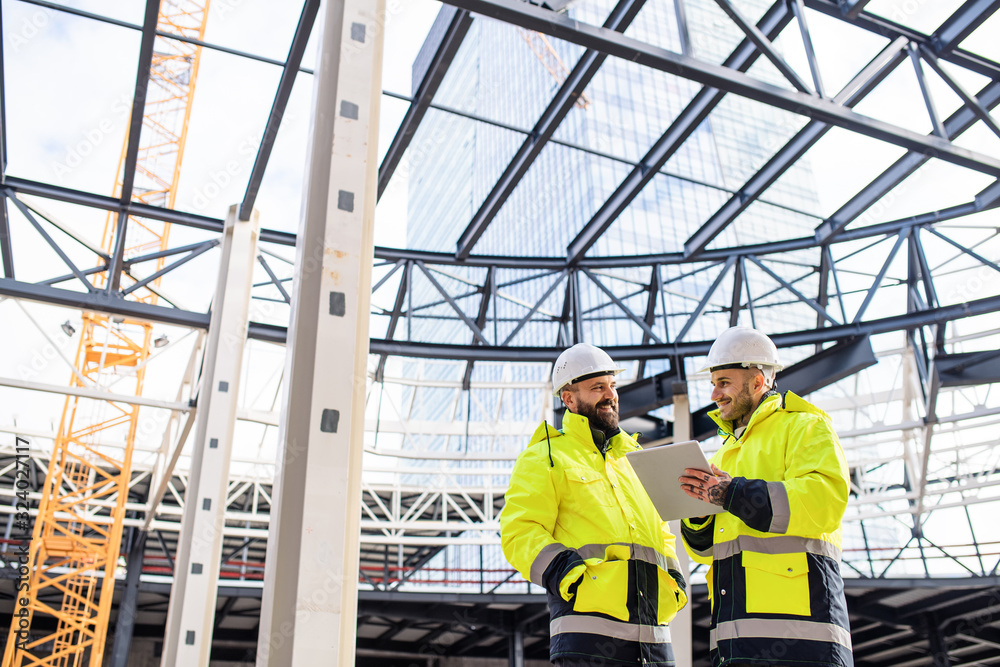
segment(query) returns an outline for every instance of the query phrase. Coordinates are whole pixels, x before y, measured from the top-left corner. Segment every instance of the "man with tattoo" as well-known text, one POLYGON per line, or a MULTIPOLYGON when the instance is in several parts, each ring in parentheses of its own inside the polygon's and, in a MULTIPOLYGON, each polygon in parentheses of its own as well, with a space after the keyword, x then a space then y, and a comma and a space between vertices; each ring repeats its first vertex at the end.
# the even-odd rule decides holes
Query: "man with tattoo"
POLYGON ((711 566, 707 576, 712 610, 710 646, 713 667, 780 665, 788 667, 853 667, 849 623, 839 566, 842 544, 841 523, 848 501, 849 479, 845 456, 827 413, 789 391, 781 394, 775 389, 774 375, 782 368, 773 341, 754 328, 734 327, 722 333, 711 348, 704 371, 711 371, 712 397, 718 409, 710 413, 724 442, 711 461, 712 474, 688 467, 678 481, 688 495, 725 508, 725 513, 682 521, 682 537, 693 559, 711 566))

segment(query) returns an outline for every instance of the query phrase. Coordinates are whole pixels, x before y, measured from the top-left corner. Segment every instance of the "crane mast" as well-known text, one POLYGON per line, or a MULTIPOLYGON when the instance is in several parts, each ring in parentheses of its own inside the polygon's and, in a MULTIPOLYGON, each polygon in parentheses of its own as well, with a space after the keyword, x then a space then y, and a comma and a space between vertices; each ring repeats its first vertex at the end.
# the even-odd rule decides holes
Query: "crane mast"
MULTIPOLYGON (((18 594, 27 599, 28 640, 17 634, 19 622, 11 626, 2 667, 45 666, 72 667, 98 667, 103 661, 130 482, 132 453, 139 424, 139 405, 67 396, 40 501, 30 549, 28 589, 18 594), (39 632, 30 626, 40 615, 55 619, 55 630, 39 632)), ((202 47, 167 35, 203 41, 210 0, 161 0, 137 159, 132 200, 160 207, 174 208, 202 47)), ((86 311, 70 383, 73 387, 106 388, 113 384, 115 395, 143 395, 146 365, 154 342, 150 323, 86 311)), ((125 258, 163 251, 168 248, 169 224, 130 216, 125 227, 125 258)), ((157 303, 159 278, 147 279, 165 266, 161 256, 145 280, 127 269, 120 278, 120 286, 127 298, 150 304, 157 303)), ((116 213, 108 213, 100 247, 113 258, 119 226, 116 213)), ((115 197, 121 197, 128 141, 126 135, 117 173, 115 197)), ((102 261, 103 272, 95 275, 94 287, 105 288, 117 277, 110 275, 111 262, 102 261)))

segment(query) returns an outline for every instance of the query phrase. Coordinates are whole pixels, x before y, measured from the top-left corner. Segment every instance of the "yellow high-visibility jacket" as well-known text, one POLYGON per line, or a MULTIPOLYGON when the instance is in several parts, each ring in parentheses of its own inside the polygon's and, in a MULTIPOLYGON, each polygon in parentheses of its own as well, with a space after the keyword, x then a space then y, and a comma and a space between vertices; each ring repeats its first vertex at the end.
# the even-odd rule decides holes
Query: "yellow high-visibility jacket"
POLYGON ((543 422, 514 466, 500 519, 502 548, 507 559, 526 579, 547 589, 550 614, 550 658, 600 659, 608 664, 641 663, 673 665, 673 656, 667 624, 687 601, 675 551, 675 538, 658 514, 624 454, 640 447, 634 439, 621 431, 610 439, 606 455, 602 455, 586 417, 567 412, 563 419, 563 433, 543 422))
POLYGON ((684 520, 681 533, 692 559, 711 565, 708 576, 712 613, 710 645, 714 667, 754 660, 789 666, 833 667, 853 666, 848 616, 839 567, 842 545, 841 523, 848 503, 849 473, 843 451, 826 413, 791 392, 764 397, 743 433, 737 437, 730 422, 721 420, 718 409, 711 414, 725 443, 710 461, 734 478, 726 495, 725 512, 704 520, 684 520))

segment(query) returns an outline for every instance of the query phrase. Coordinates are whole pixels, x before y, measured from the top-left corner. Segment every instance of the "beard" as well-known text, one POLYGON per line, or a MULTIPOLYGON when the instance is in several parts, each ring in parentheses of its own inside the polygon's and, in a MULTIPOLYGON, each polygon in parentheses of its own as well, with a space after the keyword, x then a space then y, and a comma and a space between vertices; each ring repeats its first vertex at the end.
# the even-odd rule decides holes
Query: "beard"
POLYGON ((579 407, 579 414, 588 418, 591 427, 604 432, 611 431, 617 429, 619 424, 619 412, 617 404, 610 400, 603 400, 593 404, 582 403, 579 407), (611 413, 601 413, 599 408, 610 407, 611 413))
POLYGON ((754 409, 754 404, 753 397, 749 389, 750 382, 746 381, 738 394, 733 397, 727 408, 727 412, 720 409, 720 416, 724 419, 730 421, 735 425, 739 425, 745 418, 748 422, 750 416, 754 409))

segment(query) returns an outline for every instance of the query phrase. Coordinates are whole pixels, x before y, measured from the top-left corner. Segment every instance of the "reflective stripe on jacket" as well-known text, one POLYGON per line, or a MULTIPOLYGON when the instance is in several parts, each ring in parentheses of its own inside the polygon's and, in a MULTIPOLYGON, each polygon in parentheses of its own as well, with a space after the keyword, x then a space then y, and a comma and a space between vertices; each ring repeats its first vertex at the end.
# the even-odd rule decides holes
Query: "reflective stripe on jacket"
POLYGON ((718 410, 711 412, 725 443, 710 461, 733 477, 727 497, 726 512, 712 516, 707 521, 685 520, 681 526, 686 547, 694 560, 711 565, 708 576, 712 615, 710 645, 713 667, 756 660, 784 666, 853 667, 847 609, 839 567, 842 545, 841 522, 848 502, 849 474, 844 454, 827 414, 791 392, 766 397, 754 412, 745 431, 737 438, 730 423, 720 419, 718 410))
POLYGON ((545 570, 566 550, 576 550, 586 565, 574 569, 565 579, 580 579, 575 589, 564 580, 547 590, 550 610, 551 658, 599 659, 609 664, 646 662, 650 664, 673 665, 673 657, 667 624, 686 602, 686 594, 667 570, 679 570, 674 544, 675 538, 658 514, 624 454, 640 447, 633 438, 622 432, 612 438, 605 457, 597 450, 587 418, 567 411, 561 433, 543 421, 513 468, 500 519, 502 548, 509 563, 534 584, 545 587, 545 570))

